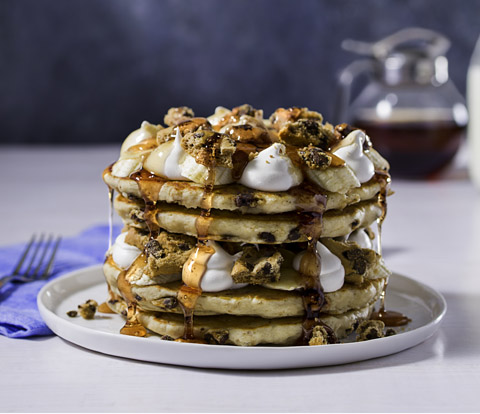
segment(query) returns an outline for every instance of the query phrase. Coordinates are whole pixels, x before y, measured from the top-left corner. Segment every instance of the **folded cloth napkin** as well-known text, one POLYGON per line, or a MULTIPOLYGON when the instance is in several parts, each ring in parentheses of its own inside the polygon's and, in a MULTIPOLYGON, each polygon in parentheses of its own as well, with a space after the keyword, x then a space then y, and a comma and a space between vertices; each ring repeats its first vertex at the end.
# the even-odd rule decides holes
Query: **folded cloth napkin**
MULTIPOLYGON (((38 310, 36 300, 39 291, 48 281, 36 281, 22 284, 10 282, 0 288, 0 334, 13 338, 20 338, 38 335, 52 335, 53 333, 46 325, 42 319, 38 310)), ((91 227, 77 236, 63 239, 60 244, 56 256, 50 280, 74 270, 103 262, 108 245, 109 231, 108 225, 91 227)), ((0 277, 12 271, 26 245, 24 244, 0 248, 0 277)), ((120 232, 120 226, 114 226, 113 232, 114 236, 120 232)))

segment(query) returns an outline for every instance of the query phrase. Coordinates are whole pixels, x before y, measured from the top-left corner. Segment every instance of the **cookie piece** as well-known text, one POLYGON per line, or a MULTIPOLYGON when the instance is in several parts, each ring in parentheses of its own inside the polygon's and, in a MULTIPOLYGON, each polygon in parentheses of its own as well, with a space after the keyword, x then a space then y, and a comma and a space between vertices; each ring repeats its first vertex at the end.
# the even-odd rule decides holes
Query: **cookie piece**
POLYGON ((177 124, 168 127, 157 132, 156 138, 157 146, 165 142, 175 139, 177 127, 182 135, 182 136, 196 131, 207 130, 212 130, 212 126, 206 118, 189 118, 177 124))
POLYGON ((188 133, 184 135, 181 141, 182 148, 190 155, 195 158, 196 163, 209 167, 212 163, 214 159, 214 165, 220 167, 233 168, 233 164, 232 157, 236 149, 236 142, 230 137, 228 135, 219 133, 212 130, 201 130, 194 132, 188 133))
POLYGON ((295 122, 301 119, 313 119, 319 121, 320 123, 323 121, 323 117, 319 112, 311 111, 307 108, 292 107, 287 109, 283 108, 279 108, 270 116, 269 120, 272 127, 278 131, 280 131, 283 127, 289 123, 295 122))
POLYGON ((357 342, 380 338, 384 337, 383 329, 385 328, 385 324, 379 320, 366 320, 359 324, 356 330, 356 340, 357 342))
POLYGON ((310 339, 308 344, 311 346, 326 345, 328 344, 328 341, 329 335, 325 327, 320 325, 316 325, 313 329, 312 331, 312 335, 310 339))
POLYGON ((126 235, 125 242, 145 251, 148 266, 147 267, 149 275, 152 276, 163 274, 173 274, 179 272, 188 258, 191 252, 196 245, 196 239, 192 237, 180 234, 172 234, 162 230, 155 239, 150 239, 148 233, 140 231, 131 228, 126 235))
POLYGON ((310 169, 318 170, 319 169, 324 169, 328 168, 331 164, 332 160, 332 155, 324 151, 319 148, 312 145, 299 149, 297 152, 300 157, 306 166, 310 169))
POLYGON ((183 105, 182 107, 174 107, 170 108, 164 118, 164 123, 169 126, 173 126, 177 125, 182 122, 187 121, 194 117, 194 113, 192 109, 183 105))
POLYGON ((279 137, 280 141, 288 145, 303 147, 310 145, 310 144, 324 150, 329 150, 337 141, 332 124, 323 124, 319 119, 301 119, 291 123, 287 123, 279 132, 279 137))
POLYGON ((235 262, 231 272, 231 275, 235 283, 263 284, 263 283, 279 281, 280 276, 280 269, 284 259, 279 251, 269 246, 262 246, 262 248, 258 248, 252 245, 244 246, 242 254, 235 262))

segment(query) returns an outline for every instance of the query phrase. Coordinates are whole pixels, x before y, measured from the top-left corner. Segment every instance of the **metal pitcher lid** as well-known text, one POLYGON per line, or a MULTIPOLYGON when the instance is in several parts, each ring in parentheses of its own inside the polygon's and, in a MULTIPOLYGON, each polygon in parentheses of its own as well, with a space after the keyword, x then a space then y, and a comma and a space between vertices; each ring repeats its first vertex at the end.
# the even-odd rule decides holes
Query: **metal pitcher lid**
POLYGON ((388 84, 392 85, 408 83, 414 83, 439 85, 445 83, 448 79, 448 61, 444 55, 450 46, 450 41, 444 36, 439 33, 426 29, 413 27, 401 30, 379 41, 372 43, 348 39, 342 41, 342 49, 370 57, 374 60, 376 71, 376 76, 388 84))

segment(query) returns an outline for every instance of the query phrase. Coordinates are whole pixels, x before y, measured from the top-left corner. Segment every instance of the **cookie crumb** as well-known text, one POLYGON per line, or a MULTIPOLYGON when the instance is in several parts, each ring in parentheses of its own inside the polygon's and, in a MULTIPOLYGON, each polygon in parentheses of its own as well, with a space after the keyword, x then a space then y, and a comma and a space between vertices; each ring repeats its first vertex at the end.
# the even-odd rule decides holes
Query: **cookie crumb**
POLYGON ((73 310, 66 312, 67 315, 72 318, 76 317, 78 314, 78 312, 74 310, 73 310))
POLYGON ((392 328, 388 328, 385 333, 385 335, 386 337, 396 335, 397 332, 392 328))
POLYGON ((221 329, 217 330, 211 330, 205 333, 204 338, 207 343, 215 345, 224 345, 228 339, 229 338, 229 334, 228 330, 224 330, 221 329))
POLYGON ((98 305, 98 304, 95 300, 89 299, 84 304, 78 305, 78 309, 81 316, 85 319, 93 319, 95 315, 98 305))
POLYGON ((383 330, 385 328, 385 324, 379 320, 366 320, 359 324, 356 331, 357 336, 356 339, 357 342, 381 338, 385 336, 383 330))
POLYGON ((312 331, 312 335, 309 341, 309 346, 327 345, 329 342, 328 343, 328 338, 329 336, 327 331, 324 326, 318 325, 314 327, 312 331))
POLYGON ((169 341, 174 341, 174 338, 168 335, 163 335, 160 337, 162 340, 169 341))

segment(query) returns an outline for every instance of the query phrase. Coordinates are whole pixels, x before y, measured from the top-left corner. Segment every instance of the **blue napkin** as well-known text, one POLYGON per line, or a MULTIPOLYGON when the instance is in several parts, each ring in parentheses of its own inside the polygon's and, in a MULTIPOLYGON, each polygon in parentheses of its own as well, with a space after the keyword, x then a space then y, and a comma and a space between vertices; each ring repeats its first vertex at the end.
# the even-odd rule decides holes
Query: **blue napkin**
MULTIPOLYGON (((10 282, 0 288, 0 334, 13 338, 20 338, 38 335, 53 335, 52 331, 46 326, 39 313, 36 302, 37 294, 48 281, 38 281, 22 284, 10 282)), ((105 225, 90 228, 75 237, 63 239, 60 244, 52 271, 52 275, 49 280, 71 271, 103 262, 108 245, 109 226, 105 225)), ((0 277, 12 271, 26 245, 24 244, 0 248, 0 277)), ((120 232, 121 226, 114 226, 114 237, 120 232)))

